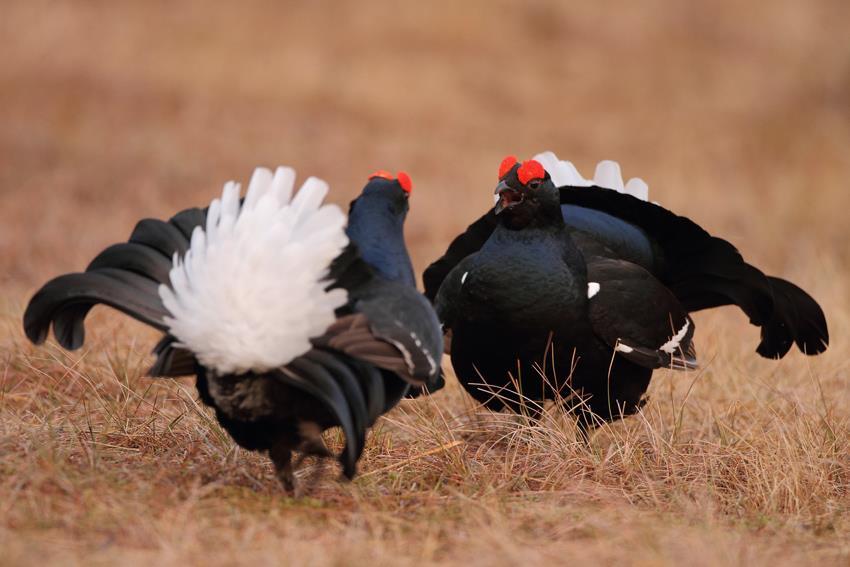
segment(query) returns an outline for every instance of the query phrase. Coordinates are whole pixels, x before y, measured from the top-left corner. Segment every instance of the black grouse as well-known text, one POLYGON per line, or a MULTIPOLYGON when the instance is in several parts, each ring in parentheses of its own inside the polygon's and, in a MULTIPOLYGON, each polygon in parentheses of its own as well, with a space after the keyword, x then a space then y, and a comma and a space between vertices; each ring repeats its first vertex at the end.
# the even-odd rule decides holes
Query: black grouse
POLYGON ((729 242, 712 236, 690 220, 646 201, 647 185, 637 178, 624 185, 615 162, 601 162, 594 183, 582 179, 570 162, 560 162, 550 151, 520 164, 511 156, 500 167, 496 206, 469 227, 423 275, 427 297, 434 301, 446 335, 454 370, 468 393, 491 409, 521 409, 524 399, 535 413, 544 399, 581 398, 574 403, 582 425, 592 424, 595 419, 614 420, 638 411, 654 368, 696 369, 691 312, 722 305, 737 304, 762 331, 757 353, 768 358, 782 358, 795 343, 802 352, 813 355, 824 351, 828 344, 827 324, 821 308, 807 293, 788 281, 768 276, 746 262, 729 242))
POLYGON ((182 211, 167 221, 145 219, 138 223, 127 242, 110 246, 96 257, 84 272, 62 275, 45 284, 31 299, 24 316, 25 333, 36 345, 46 340, 51 324, 57 341, 65 348, 78 349, 84 342, 84 318, 95 304, 109 305, 165 333, 154 349, 156 360, 148 374, 157 377, 195 376, 200 399, 213 408, 220 423, 240 446, 250 450, 267 451, 286 490, 295 490, 293 451, 321 457, 330 456, 320 432, 337 425, 345 434, 345 447, 338 457, 346 477, 354 477, 368 427, 398 402, 411 385, 421 386, 438 375, 443 343, 436 315, 427 300, 416 291, 402 232, 412 182, 406 174, 375 173, 353 204, 346 231, 346 217, 335 205, 322 205, 329 188, 323 181, 310 177, 293 197, 295 172, 282 166, 274 172, 258 167, 242 200, 238 183, 226 183, 222 196, 205 209, 195 208, 182 211))

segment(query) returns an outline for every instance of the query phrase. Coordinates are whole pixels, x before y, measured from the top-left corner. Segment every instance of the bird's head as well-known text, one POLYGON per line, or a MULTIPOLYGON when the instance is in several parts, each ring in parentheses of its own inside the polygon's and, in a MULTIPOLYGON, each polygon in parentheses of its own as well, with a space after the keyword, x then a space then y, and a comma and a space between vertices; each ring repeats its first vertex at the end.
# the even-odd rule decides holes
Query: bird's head
POLYGON ((388 210, 392 216, 404 219, 409 209, 409 197, 412 191, 412 182, 410 177, 406 172, 400 171, 394 175, 386 170, 378 170, 371 174, 367 183, 355 203, 366 206, 388 210))
POLYGON ((542 225, 550 222, 563 223, 560 208, 560 199, 558 191, 544 167, 536 160, 519 161, 513 156, 508 156, 501 163, 499 170, 499 182, 495 191, 496 199, 495 214, 500 216, 508 228, 518 230, 533 225, 542 225))
POLYGON ((386 171, 380 170, 373 173, 360 195, 350 204, 347 233, 351 241, 359 248, 361 256, 387 280, 403 282, 415 287, 415 279, 411 262, 404 241, 404 225, 409 208, 409 199, 412 189, 412 181, 407 173, 399 172, 394 176, 386 171))

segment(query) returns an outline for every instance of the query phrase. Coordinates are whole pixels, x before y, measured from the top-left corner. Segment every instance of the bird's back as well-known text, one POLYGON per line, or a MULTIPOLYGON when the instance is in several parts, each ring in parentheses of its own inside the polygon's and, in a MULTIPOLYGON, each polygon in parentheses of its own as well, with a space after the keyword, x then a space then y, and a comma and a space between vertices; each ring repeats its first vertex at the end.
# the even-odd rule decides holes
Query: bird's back
POLYGON ((629 261, 651 271, 654 265, 653 251, 650 239, 643 230, 632 224, 602 211, 574 205, 562 205, 563 218, 568 228, 574 235, 574 239, 584 254, 600 256, 629 261))

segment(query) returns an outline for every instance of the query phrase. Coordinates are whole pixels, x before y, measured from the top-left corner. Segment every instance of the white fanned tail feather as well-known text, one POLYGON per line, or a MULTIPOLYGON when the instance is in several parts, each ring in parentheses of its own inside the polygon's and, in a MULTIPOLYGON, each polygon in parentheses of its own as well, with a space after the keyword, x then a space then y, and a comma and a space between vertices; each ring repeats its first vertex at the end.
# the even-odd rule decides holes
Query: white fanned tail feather
POLYGON ((624 183, 619 164, 613 161, 607 160, 602 161, 597 164, 593 179, 584 179, 574 165, 570 161, 560 160, 552 151, 546 151, 533 157, 544 167, 557 187, 568 186, 588 187, 593 185, 618 191, 648 201, 648 186, 641 178, 632 178, 624 183))
POLYGON ((310 349, 310 338, 321 335, 335 320, 335 310, 348 300, 344 289, 325 291, 330 263, 349 242, 345 232, 346 217, 337 205, 322 205, 329 186, 317 178, 308 178, 293 198, 295 171, 281 166, 274 172, 258 167, 252 176, 244 202, 240 206, 240 185, 233 182, 226 183, 221 197, 210 204, 205 230, 197 226, 192 235, 190 248, 183 258, 175 256, 170 276, 171 286, 161 285, 159 294, 171 317, 164 318, 171 334, 205 366, 221 373, 259 372, 282 366, 310 349))

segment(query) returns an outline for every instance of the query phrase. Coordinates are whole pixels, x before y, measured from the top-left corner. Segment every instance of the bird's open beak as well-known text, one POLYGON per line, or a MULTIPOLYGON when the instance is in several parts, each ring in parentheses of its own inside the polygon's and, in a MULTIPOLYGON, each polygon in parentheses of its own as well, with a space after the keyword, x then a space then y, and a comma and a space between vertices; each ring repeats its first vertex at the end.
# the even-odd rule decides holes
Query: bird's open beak
POLYGON ((497 196, 497 201, 495 207, 495 214, 497 215, 504 211, 520 204, 524 199, 523 193, 512 188, 503 181, 500 181, 494 192, 497 196))

